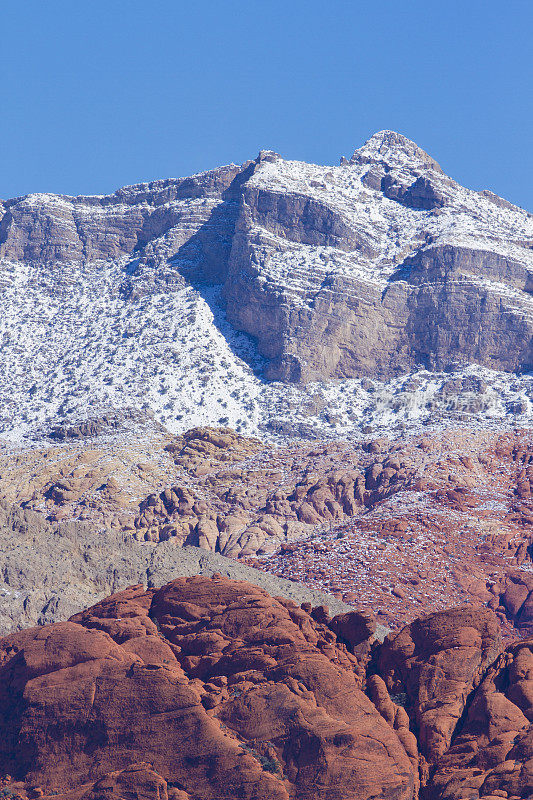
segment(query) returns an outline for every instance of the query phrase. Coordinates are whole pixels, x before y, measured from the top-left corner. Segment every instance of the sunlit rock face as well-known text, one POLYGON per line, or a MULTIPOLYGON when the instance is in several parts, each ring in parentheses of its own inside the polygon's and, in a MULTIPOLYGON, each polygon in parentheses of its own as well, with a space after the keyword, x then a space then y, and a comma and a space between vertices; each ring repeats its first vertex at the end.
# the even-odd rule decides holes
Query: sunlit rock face
POLYGON ((475 362, 495 369, 511 371, 529 369, 532 364, 531 333, 531 289, 533 225, 532 216, 487 192, 468 191, 449 178, 430 156, 399 134, 383 130, 336 168, 287 161, 275 156, 260 161, 252 177, 244 185, 225 289, 230 319, 236 325, 257 337, 262 351, 269 359, 268 376, 290 382, 369 375, 387 377, 421 367, 440 370, 453 362, 475 362))
POLYGON ((7 792, 26 798, 59 794, 67 798, 145 798, 149 800, 288 800, 295 797, 317 800, 373 800, 415 800, 419 783, 416 741, 401 725, 396 732, 363 691, 364 672, 374 640, 375 622, 371 615, 352 612, 331 619, 323 606, 305 609, 243 581, 230 581, 217 576, 179 578, 156 592, 136 585, 73 617, 70 622, 26 630, 0 640, 0 768, 7 792))

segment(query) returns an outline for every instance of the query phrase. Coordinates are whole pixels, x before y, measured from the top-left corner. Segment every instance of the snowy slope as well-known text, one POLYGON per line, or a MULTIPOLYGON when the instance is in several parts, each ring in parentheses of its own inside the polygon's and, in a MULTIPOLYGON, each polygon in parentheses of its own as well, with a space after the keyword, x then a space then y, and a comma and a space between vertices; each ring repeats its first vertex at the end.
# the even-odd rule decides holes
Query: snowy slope
MULTIPOLYGON (((226 193, 239 168, 232 166, 189 179, 129 187, 111 198, 61 198, 34 194, 11 205, 20 222, 8 224, 11 247, 0 262, 1 309, 0 322, 0 436, 13 443, 27 441, 63 419, 78 420, 120 407, 151 408, 157 419, 175 433, 201 424, 229 425, 245 432, 273 436, 360 436, 370 429, 409 427, 447 418, 523 422, 532 420, 533 378, 494 372, 475 365, 454 374, 421 372, 385 382, 367 379, 316 382, 305 387, 268 383, 260 376, 263 364, 253 340, 227 323, 218 286, 190 285, 180 275, 180 268, 199 269, 204 247, 195 241, 199 231, 220 243, 220 260, 229 253, 237 201, 226 193), (39 258, 40 239, 46 258, 39 258)), ((454 184, 422 151, 393 148, 386 156, 400 185, 429 172, 434 186, 452 200, 437 212, 410 208, 367 186, 369 165, 384 157, 388 131, 376 135, 347 162, 335 168, 274 159, 261 161, 248 178, 248 187, 311 197, 333 209, 364 243, 364 252, 290 241, 258 226, 259 244, 269 243, 269 254, 258 280, 273 283, 296 303, 305 304, 331 274, 345 274, 383 289, 398 266, 418 247, 450 242, 502 254, 533 270, 533 219, 526 211, 454 184)), ((522 305, 532 301, 524 291, 482 275, 468 277, 522 305)))
POLYGON ((318 383, 303 387, 264 382, 250 366, 261 367, 252 341, 231 329, 217 303, 217 289, 212 290, 209 298, 217 316, 197 290, 186 286, 169 294, 157 293, 131 304, 118 291, 122 275, 119 265, 96 265, 91 269, 63 268, 61 276, 36 267, 10 265, 10 284, 3 289, 0 335, 3 344, 0 365, 1 435, 14 442, 64 418, 78 420, 111 408, 137 407, 151 409, 158 420, 175 433, 203 424, 228 425, 248 433, 290 433, 298 435, 361 435, 365 426, 412 426, 440 415, 449 406, 448 414, 463 414, 476 420, 479 411, 473 402, 481 400, 483 414, 489 419, 532 419, 533 380, 527 376, 517 377, 473 367, 466 374, 481 376, 488 388, 484 392, 458 391, 459 401, 438 395, 442 385, 466 373, 406 376, 387 383, 362 379, 318 383), (513 402, 521 414, 509 413, 513 402))

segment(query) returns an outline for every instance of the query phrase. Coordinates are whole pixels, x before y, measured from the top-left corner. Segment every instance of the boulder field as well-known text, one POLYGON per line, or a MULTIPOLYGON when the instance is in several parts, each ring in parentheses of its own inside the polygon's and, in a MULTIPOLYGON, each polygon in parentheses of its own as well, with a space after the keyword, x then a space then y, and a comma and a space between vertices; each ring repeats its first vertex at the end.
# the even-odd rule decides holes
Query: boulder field
POLYGON ((375 637, 376 621, 370 612, 349 611, 331 618, 328 608, 274 597, 252 584, 215 576, 179 578, 157 590, 135 585, 60 623, 21 631, 0 639, 0 796, 18 798, 58 797, 73 800, 319 800, 377 800, 529 798, 533 787, 531 745, 533 641, 518 641, 501 652, 499 620, 489 608, 470 605, 426 615, 380 641, 375 637))

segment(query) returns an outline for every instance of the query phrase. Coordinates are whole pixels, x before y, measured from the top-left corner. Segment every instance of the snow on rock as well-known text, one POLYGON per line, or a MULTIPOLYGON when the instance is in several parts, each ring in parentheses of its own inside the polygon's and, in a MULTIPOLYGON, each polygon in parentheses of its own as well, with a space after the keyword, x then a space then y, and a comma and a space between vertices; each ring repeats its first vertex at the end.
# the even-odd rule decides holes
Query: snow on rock
POLYGON ((448 315, 447 306, 472 301, 488 304, 503 326, 502 346, 515 360, 512 348, 522 341, 526 360, 533 316, 529 282, 533 269, 533 217, 490 193, 467 190, 446 176, 432 158, 400 134, 382 130, 339 166, 321 166, 286 160, 268 151, 240 167, 231 165, 194 176, 126 187, 113 195, 71 198, 38 193, 4 202, 0 224, 0 285, 1 289, 0 436, 13 443, 39 435, 57 421, 82 419, 112 408, 147 408, 173 433, 199 425, 228 425, 246 434, 311 437, 358 436, 385 426, 400 430, 447 419, 528 421, 532 417, 533 380, 528 374, 514 375, 500 370, 514 368, 510 361, 486 355, 481 343, 473 356, 466 346, 476 333, 474 316, 464 334, 466 358, 453 360, 453 340, 460 338, 458 311, 448 315), (401 375, 394 372, 396 355, 403 351, 390 332, 409 327, 399 309, 405 298, 425 298, 420 315, 430 326, 435 306, 436 332, 429 343, 420 333, 401 375), (306 385, 265 380, 264 375, 287 378, 297 360, 306 385), (418 357, 425 347, 437 347, 448 336, 446 358, 418 357), (387 342, 391 349, 387 360, 374 361, 387 342), (345 324, 343 335, 330 332, 345 324), (285 359, 290 367, 272 368, 285 359))

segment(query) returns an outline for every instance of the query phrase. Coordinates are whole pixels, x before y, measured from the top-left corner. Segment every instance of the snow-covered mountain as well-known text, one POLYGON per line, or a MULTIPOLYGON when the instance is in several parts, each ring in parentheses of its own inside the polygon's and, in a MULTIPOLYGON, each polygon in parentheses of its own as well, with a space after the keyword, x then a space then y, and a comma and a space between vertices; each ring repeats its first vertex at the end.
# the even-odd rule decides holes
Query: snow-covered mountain
POLYGON ((526 372, 533 367, 532 332, 533 216, 490 193, 466 190, 445 175, 436 162, 413 143, 398 134, 384 130, 336 167, 286 161, 268 150, 241 166, 231 165, 183 179, 172 179, 127 187, 110 196, 71 197, 35 194, 0 203, 1 366, 1 435, 13 440, 45 430, 59 419, 93 416, 105 408, 148 408, 173 432, 199 424, 226 424, 246 432, 353 435, 366 426, 417 424, 442 413, 487 419, 530 415, 533 384, 526 372))

